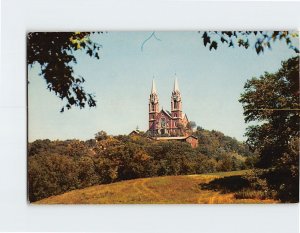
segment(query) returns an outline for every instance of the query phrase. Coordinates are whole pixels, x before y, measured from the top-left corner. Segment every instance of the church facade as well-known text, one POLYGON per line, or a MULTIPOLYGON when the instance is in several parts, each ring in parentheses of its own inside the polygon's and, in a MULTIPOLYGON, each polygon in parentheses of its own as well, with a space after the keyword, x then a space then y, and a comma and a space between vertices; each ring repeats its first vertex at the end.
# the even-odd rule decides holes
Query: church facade
POLYGON ((183 113, 182 108, 182 100, 177 79, 175 79, 174 84, 173 90, 171 94, 171 102, 170 100, 171 108, 171 112, 163 109, 159 110, 159 100, 154 79, 152 82, 152 86, 149 101, 149 131, 152 136, 169 136, 173 137, 188 136, 185 130, 189 121, 187 115, 183 113))

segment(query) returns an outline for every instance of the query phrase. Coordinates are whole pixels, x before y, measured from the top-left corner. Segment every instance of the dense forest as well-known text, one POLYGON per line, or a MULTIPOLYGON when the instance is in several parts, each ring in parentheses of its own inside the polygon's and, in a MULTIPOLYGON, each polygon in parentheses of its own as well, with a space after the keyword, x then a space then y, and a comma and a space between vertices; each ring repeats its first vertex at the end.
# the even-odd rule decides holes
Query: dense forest
POLYGON ((209 131, 198 127, 194 134, 199 139, 199 146, 193 149, 188 143, 176 141, 157 141, 150 138, 142 132, 138 135, 130 136, 124 135, 112 136, 108 135, 103 131, 99 132, 95 135, 95 139, 91 139, 86 141, 75 140, 55 141, 47 140, 37 140, 28 144, 28 176, 29 198, 30 203, 50 196, 60 194, 67 191, 86 187, 98 184, 103 184, 136 178, 175 175, 196 174, 207 173, 221 171, 228 171, 252 168, 256 160, 256 155, 250 151, 247 145, 236 140, 217 131, 209 131))

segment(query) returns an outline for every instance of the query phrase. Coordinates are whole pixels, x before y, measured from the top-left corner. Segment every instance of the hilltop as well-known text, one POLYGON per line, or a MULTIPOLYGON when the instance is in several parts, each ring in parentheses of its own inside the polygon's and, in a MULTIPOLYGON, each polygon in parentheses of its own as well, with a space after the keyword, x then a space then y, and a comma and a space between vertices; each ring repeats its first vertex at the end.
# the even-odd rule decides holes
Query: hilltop
POLYGON ((72 191, 59 195, 46 198, 34 203, 35 204, 118 204, 194 204, 203 204, 256 203, 275 203, 276 201, 270 199, 262 200, 255 198, 237 199, 234 192, 223 193, 219 191, 205 189, 200 186, 218 178, 242 175, 247 173, 247 171, 237 171, 235 172, 227 172, 207 174, 197 175, 171 176, 148 178, 142 178, 102 185, 98 185, 82 189, 72 191))
POLYGON ((106 184, 140 178, 163 176, 171 176, 197 174, 242 170, 252 168, 253 153, 252 155, 246 145, 217 131, 210 131, 199 129, 193 134, 200 139, 198 148, 192 148, 187 142, 169 141, 158 141, 151 139, 142 133, 138 135, 129 136, 125 135, 111 136, 102 131, 96 134, 95 139, 91 139, 86 141, 74 140, 57 141, 45 140, 38 140, 28 145, 28 165, 29 199, 32 202, 51 196, 61 194, 76 189, 80 189, 95 185, 106 184))

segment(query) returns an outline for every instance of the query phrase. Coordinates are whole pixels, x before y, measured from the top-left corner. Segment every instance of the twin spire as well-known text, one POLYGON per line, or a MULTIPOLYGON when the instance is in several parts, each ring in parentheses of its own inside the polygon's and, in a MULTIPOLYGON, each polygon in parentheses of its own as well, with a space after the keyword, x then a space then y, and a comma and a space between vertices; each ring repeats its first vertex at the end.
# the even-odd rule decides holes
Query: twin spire
POLYGON ((153 78, 152 83, 151 95, 152 94, 156 94, 157 92, 155 82, 153 78))
MULTIPOLYGON (((173 92, 180 92, 177 78, 176 76, 174 83, 173 92)), ((155 94, 153 93, 157 94, 157 92, 155 82, 153 78, 152 83, 151 94, 155 94)))
POLYGON ((173 91, 176 92, 180 92, 179 89, 179 87, 177 78, 176 76, 174 83, 174 87, 173 91))

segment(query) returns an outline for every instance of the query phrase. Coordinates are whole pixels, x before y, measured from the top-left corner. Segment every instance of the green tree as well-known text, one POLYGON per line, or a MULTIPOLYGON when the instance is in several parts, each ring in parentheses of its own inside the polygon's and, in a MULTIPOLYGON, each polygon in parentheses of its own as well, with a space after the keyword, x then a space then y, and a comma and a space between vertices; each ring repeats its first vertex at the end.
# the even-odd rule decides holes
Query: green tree
POLYGON ((72 157, 78 158, 82 156, 91 156, 92 154, 92 153, 89 149, 85 144, 83 141, 77 140, 72 140, 68 143, 67 148, 67 155, 68 155, 72 157))
POLYGON ((101 130, 101 131, 96 133, 95 136, 96 141, 100 141, 108 139, 109 137, 105 131, 101 130))
POLYGON ((51 141, 48 139, 44 139, 46 140, 37 140, 32 143, 29 143, 28 146, 28 156, 30 156, 49 150, 49 145, 50 147, 51 141))
POLYGON ((65 108, 69 109, 73 106, 83 108, 87 105, 90 107, 96 107, 96 101, 93 94, 86 92, 83 87, 85 80, 83 77, 74 73, 73 66, 78 62, 74 54, 74 53, 78 51, 84 52, 90 56, 99 59, 99 50, 101 46, 90 39, 91 33, 87 32, 31 32, 27 34, 27 63, 30 67, 37 62, 41 68, 40 76, 46 80, 47 88, 50 91, 55 93, 61 100, 66 101, 65 105, 61 110, 62 113, 65 108))
POLYGON ((196 123, 193 121, 189 121, 187 125, 187 128, 193 130, 197 127, 196 123))
POLYGON ((76 161, 78 176, 78 183, 77 187, 80 188, 82 188, 97 184, 101 182, 101 178, 99 176, 96 172, 96 168, 95 167, 94 162, 91 157, 86 156, 82 156, 76 161))
POLYGON ((32 202, 52 195, 56 195, 77 188, 78 180, 78 176, 77 167, 74 159, 68 156, 64 155, 53 154, 47 153, 43 153, 35 155, 28 157, 28 174, 29 200, 32 202))
MULTIPOLYGON (((46 80, 48 90, 55 93, 61 100, 65 101, 65 106, 61 108, 61 112, 74 106, 76 107, 83 108, 87 106, 92 107, 96 106, 95 94, 87 93, 83 86, 85 79, 78 74, 74 73, 73 67, 77 62, 74 52, 83 52, 94 58, 100 59, 99 55, 100 45, 91 39, 91 32, 31 32, 27 34, 27 63, 29 67, 37 63, 41 66, 40 76, 46 80)), ((209 47, 210 50, 217 49, 219 41, 229 47, 233 47, 237 46, 247 48, 251 45, 251 40, 255 40, 254 44, 257 54, 264 52, 265 48, 271 49, 272 44, 277 41, 284 40, 289 48, 293 49, 297 53, 299 53, 299 48, 293 44, 293 38, 299 37, 298 33, 286 31, 206 31, 201 32, 204 45, 209 47)), ((142 47, 152 37, 159 40, 153 31, 150 36, 143 42, 142 47)))
POLYGON ((266 73, 258 78, 253 78, 247 81, 244 87, 245 91, 241 96, 240 101, 243 105, 245 118, 245 122, 258 122, 259 124, 251 126, 247 129, 246 137, 248 137, 247 142, 251 148, 257 150, 260 156, 257 166, 269 170, 268 180, 270 185, 277 190, 279 198, 284 201, 298 201, 298 194, 299 184, 298 180, 299 174, 298 170, 299 164, 299 153, 295 148, 299 138, 299 117, 300 113, 299 94, 299 56, 290 59, 282 63, 280 70, 274 74, 266 73))
POLYGON ((287 46, 291 49, 298 53, 299 53, 299 48, 293 44, 292 40, 299 37, 299 34, 295 32, 283 31, 207 31, 201 32, 199 32, 202 36, 204 46, 208 46, 210 50, 218 48, 219 42, 229 47, 234 47, 238 46, 247 49, 253 44, 257 54, 260 54, 264 52, 266 48, 271 49, 273 44, 278 41, 285 41, 287 46))

